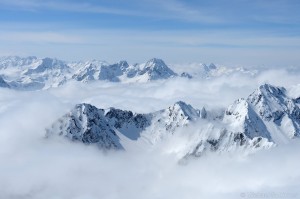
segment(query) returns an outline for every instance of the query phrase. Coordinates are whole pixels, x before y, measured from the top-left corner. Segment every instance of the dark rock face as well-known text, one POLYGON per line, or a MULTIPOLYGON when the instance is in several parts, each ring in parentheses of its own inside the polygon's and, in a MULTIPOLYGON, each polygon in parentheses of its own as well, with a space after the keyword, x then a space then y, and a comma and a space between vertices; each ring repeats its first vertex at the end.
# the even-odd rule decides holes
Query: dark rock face
POLYGON ((241 99, 237 100, 223 112, 223 116, 218 119, 212 116, 212 112, 208 111, 204 108, 201 110, 195 109, 190 105, 183 102, 179 101, 165 109, 151 113, 145 114, 138 114, 130 111, 112 108, 106 110, 100 109, 88 104, 81 104, 77 105, 67 114, 54 123, 51 128, 47 130, 47 135, 57 134, 68 138, 74 141, 79 141, 88 144, 97 144, 100 148, 109 149, 122 149, 121 140, 120 136, 124 139, 137 140, 142 137, 154 145, 158 140, 168 139, 176 134, 180 128, 185 128, 191 124, 199 123, 205 127, 198 126, 188 143, 185 143, 183 148, 182 157, 194 156, 198 157, 207 152, 214 152, 219 153, 239 150, 251 153, 261 149, 266 149, 272 147, 283 139, 290 139, 295 137, 299 137, 300 121, 300 111, 295 99, 292 99, 286 94, 285 89, 276 87, 269 85, 262 85, 246 99, 241 99))
POLYGON ((119 149, 123 148, 120 143, 117 135, 113 128, 110 125, 104 115, 104 110, 100 109, 88 104, 80 104, 75 106, 75 107, 72 111, 61 118, 55 123, 53 124, 51 128, 47 130, 47 135, 56 134, 65 136, 73 140, 81 141, 87 144, 96 143, 101 148, 105 149, 109 149, 113 148, 115 149, 119 149))
POLYGON ((108 120, 110 124, 120 131, 122 134, 131 139, 135 140, 139 138, 140 134, 143 130, 150 125, 150 117, 146 115, 142 114, 134 114, 130 111, 123 110, 112 108, 110 108, 108 112, 107 112, 105 116, 108 120))
POLYGON ((48 71, 54 72, 53 71, 62 73, 66 73, 69 72, 70 69, 68 65, 64 62, 60 60, 49 58, 44 58, 43 60, 42 58, 42 63, 34 69, 30 69, 26 72, 23 74, 27 75, 41 73, 48 71))

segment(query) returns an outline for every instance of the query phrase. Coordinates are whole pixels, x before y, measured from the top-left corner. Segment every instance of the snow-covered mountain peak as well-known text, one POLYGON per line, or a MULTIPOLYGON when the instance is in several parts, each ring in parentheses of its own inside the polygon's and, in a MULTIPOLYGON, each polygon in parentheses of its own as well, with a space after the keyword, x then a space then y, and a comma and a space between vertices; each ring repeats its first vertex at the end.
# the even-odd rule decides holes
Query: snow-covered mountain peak
POLYGON ((74 141, 79 141, 88 144, 96 143, 101 149, 121 149, 123 148, 119 142, 119 138, 116 133, 113 127, 110 125, 105 117, 103 109, 99 109, 92 105, 83 103, 84 104, 78 104, 67 114, 62 117, 53 124, 46 132, 47 137, 57 134, 56 135, 64 136, 74 141))
POLYGON ((260 86, 259 87, 256 91, 261 91, 259 92, 267 96, 272 96, 270 95, 279 96, 284 95, 286 91, 286 89, 282 87, 277 87, 270 84, 264 83, 266 84, 264 84, 260 86))
POLYGON ((236 100, 233 104, 228 107, 225 113, 227 115, 232 115, 237 116, 236 119, 242 118, 241 117, 242 115, 246 115, 247 114, 249 109, 249 105, 247 101, 243 98, 239 98, 241 99, 236 100))
POLYGON ((117 64, 119 65, 121 70, 123 71, 127 69, 129 66, 128 62, 124 60, 121 61, 117 64))
POLYGON ((209 65, 204 64, 202 65, 204 69, 205 72, 209 73, 213 70, 216 70, 217 68, 217 67, 214 63, 210 63, 209 65))
POLYGON ((69 66, 63 61, 57 59, 49 58, 44 58, 43 60, 42 58, 41 64, 37 66, 37 67, 33 69, 29 69, 25 74, 39 73, 43 73, 47 71, 52 71, 57 70, 62 73, 66 72, 70 70, 69 66))
POLYGON ((295 100, 286 95, 286 88, 273 86, 269 84, 263 84, 258 88, 247 98, 247 102, 248 102, 251 108, 265 125, 267 128, 266 132, 268 131, 273 140, 277 143, 286 142, 290 138, 296 137, 300 135, 300 109, 295 100))
POLYGON ((166 79, 172 77, 177 76, 177 74, 167 66, 163 60, 155 58, 153 58, 144 64, 142 68, 139 72, 139 75, 148 80, 166 79))
POLYGON ((182 158, 190 156, 200 156, 207 151, 213 151, 219 153, 230 151, 240 150, 246 153, 251 153, 261 149, 269 148, 279 144, 288 142, 289 138, 300 137, 300 111, 294 100, 286 95, 284 88, 277 87, 267 84, 263 84, 257 89, 246 99, 241 98, 237 100, 224 111, 222 116, 217 119, 211 115, 211 111, 207 111, 203 107, 201 111, 182 101, 177 102, 165 109, 151 113, 143 114, 134 113, 128 110, 123 110, 112 108, 105 110, 97 108, 89 104, 78 104, 67 114, 62 117, 53 124, 51 128, 47 130, 47 135, 63 135, 72 140, 76 140, 86 143, 96 143, 102 148, 126 148, 135 141, 146 142, 154 146, 158 143, 172 142, 173 138, 176 140, 178 136, 188 140, 181 146, 173 150, 182 158), (266 119, 267 111, 270 111, 271 117, 266 119))
POLYGON ((269 121, 269 120, 273 119, 274 121, 278 120, 283 116, 283 112, 287 111, 289 105, 290 106, 295 106, 290 103, 293 103, 292 100, 287 97, 285 88, 280 87, 276 87, 269 84, 263 84, 250 95, 247 100, 250 104, 251 103, 263 118, 269 121))
POLYGON ((91 61, 87 61, 83 63, 79 63, 75 64, 75 68, 78 68, 73 75, 72 78, 78 81, 85 82, 93 81, 98 79, 99 78, 99 74, 102 66, 106 66, 109 65, 108 63, 104 61, 93 60, 91 61))
POLYGON ((8 56, 4 57, 0 57, 0 69, 5 69, 11 67, 20 67, 24 66, 29 65, 37 61, 38 60, 37 57, 33 56, 24 57, 14 56, 8 56))
POLYGON ((182 101, 179 101, 174 104, 174 105, 169 107, 170 112, 171 110, 183 115, 187 117, 188 120, 197 120, 200 116, 200 111, 193 108, 190 104, 186 104, 186 103, 182 101))
POLYGON ((211 70, 217 69, 217 67, 214 63, 210 63, 212 64, 209 64, 208 68, 211 70))
POLYGON ((259 116, 248 102, 248 101, 242 98, 237 100, 233 103, 233 104, 229 106, 225 113, 223 120, 228 126, 229 129, 234 132, 240 132, 244 134, 251 139, 255 137, 263 137, 269 139, 267 140, 271 140, 271 137, 265 125, 259 116))
POLYGON ((163 66, 161 67, 166 66, 165 62, 161 59, 157 58, 153 58, 151 59, 148 61, 147 61, 145 65, 148 67, 163 66))

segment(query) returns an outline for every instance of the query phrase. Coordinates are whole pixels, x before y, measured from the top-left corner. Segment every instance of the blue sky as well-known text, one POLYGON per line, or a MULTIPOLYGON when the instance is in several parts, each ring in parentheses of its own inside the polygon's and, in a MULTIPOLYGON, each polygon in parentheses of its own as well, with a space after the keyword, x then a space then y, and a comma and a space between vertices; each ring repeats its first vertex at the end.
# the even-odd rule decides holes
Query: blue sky
POLYGON ((112 62, 124 59, 134 62, 141 62, 153 57, 159 57, 170 63, 197 62, 213 62, 227 65, 266 66, 300 66, 300 0, 206 0, 202 1, 191 0, 187 1, 177 0, 92 0, 85 1, 55 0, 0 0, 0 55, 36 55, 42 57, 49 56, 69 60, 89 59, 93 58, 105 60, 112 62))

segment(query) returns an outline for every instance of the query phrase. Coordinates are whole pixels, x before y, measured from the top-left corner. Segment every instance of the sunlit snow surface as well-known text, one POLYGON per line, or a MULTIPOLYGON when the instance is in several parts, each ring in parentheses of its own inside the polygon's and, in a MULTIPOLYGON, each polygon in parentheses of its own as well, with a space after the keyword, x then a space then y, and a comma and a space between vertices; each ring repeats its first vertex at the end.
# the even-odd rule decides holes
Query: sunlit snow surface
MULTIPOLYGON (((162 80, 145 83, 132 83, 128 84, 112 83, 98 81, 86 84, 78 82, 70 82, 58 88, 39 91, 18 91, 0 88, 0 198, 74 198, 78 199, 115 198, 234 198, 252 198, 256 196, 276 196, 286 198, 299 198, 300 174, 300 163, 299 158, 300 144, 297 139, 291 140, 287 143, 249 156, 244 156, 237 152, 219 155, 215 154, 208 154, 200 158, 192 158, 184 162, 178 162, 177 153, 183 148, 182 143, 186 143, 186 139, 193 140, 192 127, 187 128, 188 137, 175 137, 163 145, 154 148, 146 147, 141 141, 135 144, 129 143, 122 143, 128 149, 124 151, 111 151, 101 152, 97 147, 92 145, 88 146, 57 137, 45 138, 45 129, 79 103, 89 103, 104 109, 112 107, 143 113, 152 112, 163 109, 181 100, 190 104, 194 107, 200 109, 204 106, 208 110, 222 110, 241 97, 245 98, 264 82, 287 87, 287 93, 295 99, 300 97, 299 88, 299 74, 281 69, 273 70, 269 69, 255 76, 244 74, 234 74, 211 79, 176 79, 162 80)), ((210 130, 209 124, 204 124, 206 129, 210 130)))

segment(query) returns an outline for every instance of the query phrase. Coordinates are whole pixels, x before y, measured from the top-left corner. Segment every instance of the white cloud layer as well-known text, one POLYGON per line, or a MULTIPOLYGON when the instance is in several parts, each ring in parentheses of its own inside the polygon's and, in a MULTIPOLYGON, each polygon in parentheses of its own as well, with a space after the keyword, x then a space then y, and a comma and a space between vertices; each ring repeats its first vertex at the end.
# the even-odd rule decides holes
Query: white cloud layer
POLYGON ((266 82, 282 86, 292 87, 289 92, 293 95, 299 90, 299 86, 290 86, 299 84, 299 75, 285 70, 276 69, 263 72, 254 78, 243 75, 227 76, 209 80, 190 80, 178 79, 139 84, 119 84, 98 82, 89 84, 71 83, 59 88, 47 91, 19 92, 0 88, 0 198, 36 199, 41 198, 65 199, 70 198, 80 199, 113 198, 238 198, 251 198, 263 195, 268 196, 286 196, 284 198, 299 198, 300 174, 300 165, 299 156, 300 144, 298 140, 293 141, 289 145, 285 145, 247 157, 242 157, 236 154, 218 156, 213 154, 205 157, 191 160, 185 165, 178 164, 176 158, 171 154, 166 154, 158 150, 149 150, 141 148, 124 152, 114 152, 102 153, 95 147, 70 142, 64 139, 58 138, 45 139, 43 130, 59 117, 65 113, 77 103, 88 102, 100 108, 107 108, 111 106, 142 112, 155 111, 166 107, 179 100, 185 101, 197 108, 205 106, 210 109, 227 106, 238 98, 247 96, 260 84, 266 82))

